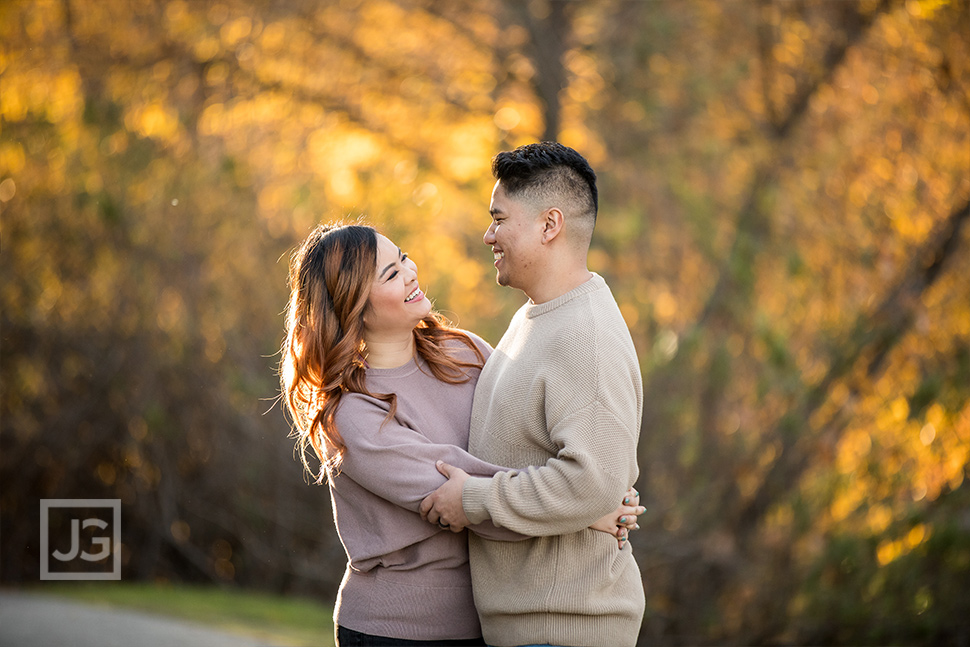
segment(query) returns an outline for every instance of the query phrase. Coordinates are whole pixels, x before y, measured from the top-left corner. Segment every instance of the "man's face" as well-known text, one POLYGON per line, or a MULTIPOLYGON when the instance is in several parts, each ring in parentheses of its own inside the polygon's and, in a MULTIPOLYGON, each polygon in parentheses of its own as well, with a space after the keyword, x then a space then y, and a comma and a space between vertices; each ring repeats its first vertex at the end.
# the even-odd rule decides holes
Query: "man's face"
POLYGON ((497 275, 496 280, 501 285, 520 289, 529 294, 529 288, 537 279, 537 255, 541 249, 542 224, 541 213, 527 202, 509 197, 499 180, 493 188, 490 207, 492 221, 483 238, 484 243, 492 247, 497 275))

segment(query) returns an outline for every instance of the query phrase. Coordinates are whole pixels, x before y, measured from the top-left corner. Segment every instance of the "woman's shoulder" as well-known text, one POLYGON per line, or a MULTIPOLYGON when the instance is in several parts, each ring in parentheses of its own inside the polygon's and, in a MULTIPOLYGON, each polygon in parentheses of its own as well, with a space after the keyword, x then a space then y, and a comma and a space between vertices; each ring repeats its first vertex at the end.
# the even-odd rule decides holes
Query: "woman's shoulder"
MULTIPOLYGON (((487 360, 493 349, 489 343, 476 334, 470 331, 456 328, 455 331, 466 335, 483 355, 483 358, 487 360)), ((448 341, 449 347, 468 348, 464 341, 460 339, 452 339, 448 341)))
POLYGON ((462 329, 461 332, 463 332, 471 338, 480 349, 487 349, 490 353, 493 348, 488 342, 481 337, 475 333, 467 330, 462 329))

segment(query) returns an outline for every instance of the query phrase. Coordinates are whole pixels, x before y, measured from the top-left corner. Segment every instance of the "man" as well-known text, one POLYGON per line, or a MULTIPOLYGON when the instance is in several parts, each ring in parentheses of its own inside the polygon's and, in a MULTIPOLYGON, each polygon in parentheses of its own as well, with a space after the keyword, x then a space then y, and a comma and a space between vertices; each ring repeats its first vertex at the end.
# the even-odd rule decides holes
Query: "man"
POLYGON ((598 207, 595 174, 581 154, 560 144, 544 142, 497 154, 492 166, 495 182, 490 205, 492 220, 483 241, 493 249, 498 284, 523 290, 530 300, 518 312, 481 373, 473 404, 469 452, 487 461, 515 469, 489 478, 473 478, 461 470, 439 462, 439 469, 450 479, 421 504, 426 520, 455 530, 487 520, 533 538, 516 542, 489 541, 472 534, 469 539, 473 589, 486 643, 503 647, 537 644, 574 646, 635 645, 644 609, 644 597, 639 570, 627 543, 620 551, 612 537, 587 527, 610 511, 637 477, 636 450, 642 410, 642 381, 633 343, 606 281, 587 270, 587 255, 598 207))

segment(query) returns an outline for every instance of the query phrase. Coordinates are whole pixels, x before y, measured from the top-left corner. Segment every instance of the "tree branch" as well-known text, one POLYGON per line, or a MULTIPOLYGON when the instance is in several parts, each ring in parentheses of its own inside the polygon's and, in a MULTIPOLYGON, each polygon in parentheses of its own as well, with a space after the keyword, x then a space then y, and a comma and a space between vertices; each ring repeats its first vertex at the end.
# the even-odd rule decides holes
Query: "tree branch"
POLYGON ((848 375, 862 358, 870 357, 862 377, 871 378, 878 370, 885 357, 911 327, 921 297, 940 276, 948 260, 954 256, 961 244, 961 231, 970 217, 970 200, 950 214, 912 255, 910 264, 872 313, 860 315, 852 329, 849 343, 830 363, 828 372, 809 392, 800 404, 783 416, 772 433, 782 439, 782 448, 758 489, 738 513, 738 525, 742 536, 751 534, 773 503, 796 486, 809 461, 810 447, 817 435, 793 433, 789 425, 802 425, 824 404, 834 384, 848 375))

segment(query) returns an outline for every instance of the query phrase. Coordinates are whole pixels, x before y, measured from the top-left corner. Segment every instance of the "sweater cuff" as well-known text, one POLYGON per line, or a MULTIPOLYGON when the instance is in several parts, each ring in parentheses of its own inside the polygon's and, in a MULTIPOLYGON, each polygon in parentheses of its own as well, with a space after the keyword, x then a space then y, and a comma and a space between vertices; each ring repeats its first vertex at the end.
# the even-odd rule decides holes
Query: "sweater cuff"
POLYGON ((462 493, 462 505, 466 516, 472 524, 479 524, 491 518, 486 506, 489 486, 491 482, 490 478, 471 477, 464 482, 462 493))

